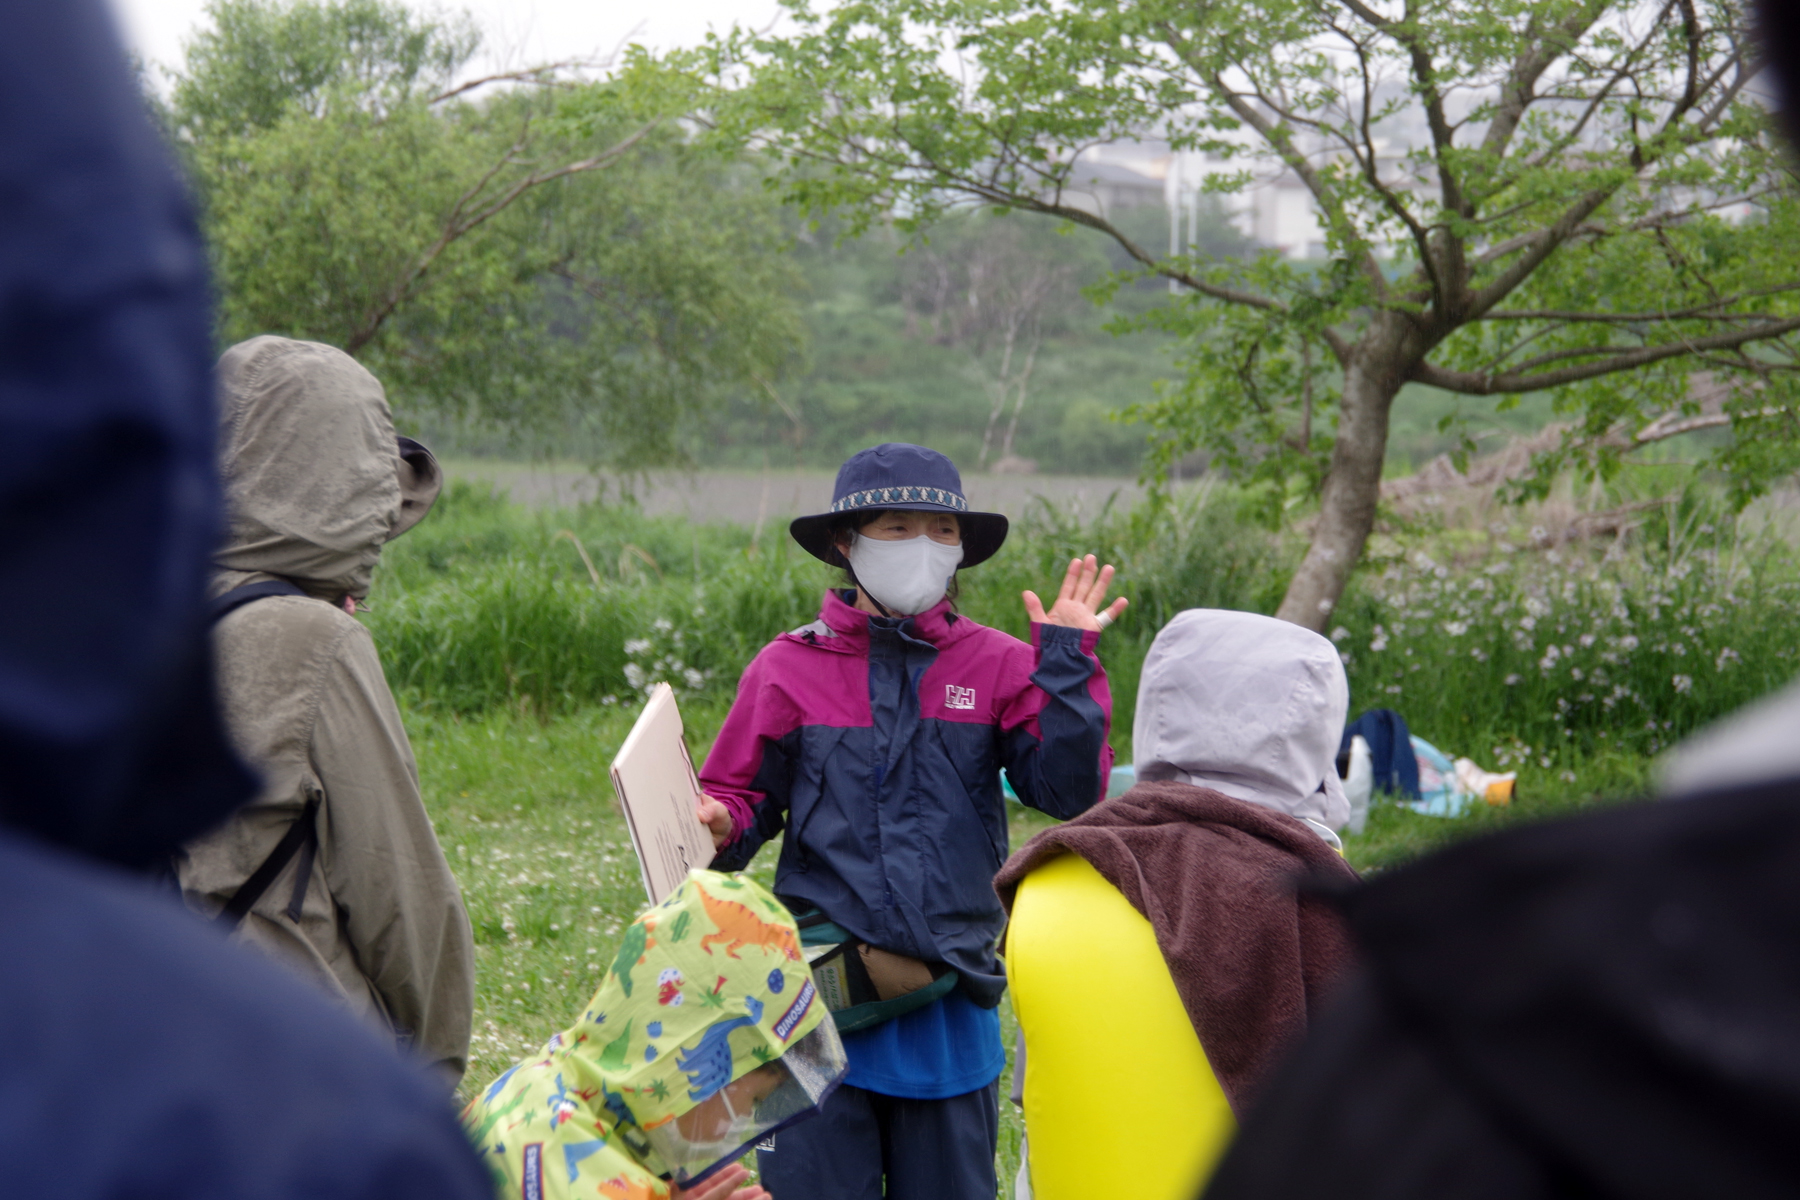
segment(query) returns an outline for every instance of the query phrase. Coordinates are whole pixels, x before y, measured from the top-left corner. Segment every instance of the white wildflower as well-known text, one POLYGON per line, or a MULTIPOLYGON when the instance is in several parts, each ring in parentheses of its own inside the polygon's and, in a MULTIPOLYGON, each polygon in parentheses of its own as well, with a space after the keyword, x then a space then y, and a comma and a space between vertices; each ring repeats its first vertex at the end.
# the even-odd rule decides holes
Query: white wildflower
POLYGON ((1691 689, 1693 681, 1691 676, 1683 674, 1677 674, 1672 677, 1672 685, 1677 693, 1686 693, 1691 689))
POLYGON ((1715 661, 1715 670, 1722 671, 1730 664, 1741 661, 1741 657, 1734 649, 1727 647, 1721 650, 1715 661))
POLYGON ((648 639, 627 639, 624 644, 624 651, 628 657, 636 657, 650 652, 652 648, 652 642, 648 639))

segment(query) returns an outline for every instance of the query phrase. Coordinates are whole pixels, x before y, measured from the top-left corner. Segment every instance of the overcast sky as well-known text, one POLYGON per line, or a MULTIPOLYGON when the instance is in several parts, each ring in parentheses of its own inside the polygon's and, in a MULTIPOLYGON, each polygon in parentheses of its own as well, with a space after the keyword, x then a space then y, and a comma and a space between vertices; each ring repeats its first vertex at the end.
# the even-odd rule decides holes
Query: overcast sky
MULTIPOLYGON (((467 9, 485 31, 484 57, 472 66, 478 70, 515 67, 541 62, 610 54, 623 40, 634 40, 659 49, 697 43, 710 26, 723 30, 735 21, 760 28, 770 22, 778 10, 775 0, 658 0, 654 3, 620 3, 609 0, 467 0, 439 5, 413 3, 416 8, 467 9)), ((151 64, 173 65, 179 61, 182 40, 200 23, 205 0, 111 0, 119 14, 126 42, 151 64)))

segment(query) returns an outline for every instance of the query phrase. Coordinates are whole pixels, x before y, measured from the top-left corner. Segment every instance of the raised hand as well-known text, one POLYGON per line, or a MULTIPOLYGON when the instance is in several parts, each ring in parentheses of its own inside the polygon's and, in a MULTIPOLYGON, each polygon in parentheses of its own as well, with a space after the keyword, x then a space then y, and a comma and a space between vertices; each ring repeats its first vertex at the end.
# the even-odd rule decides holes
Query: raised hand
POLYGON ((759 1186, 747 1186, 737 1191, 732 1190, 749 1176, 749 1171, 740 1163, 733 1163, 693 1189, 674 1188, 671 1200, 771 1200, 769 1192, 759 1186))
POLYGON ((1102 612, 1102 606, 1115 571, 1110 564, 1100 567, 1091 553, 1084 558, 1072 559, 1055 602, 1047 613, 1036 593, 1028 590, 1021 594, 1028 617, 1034 623, 1052 624, 1089 630, 1101 630, 1118 618, 1128 606, 1126 598, 1119 598, 1102 612))

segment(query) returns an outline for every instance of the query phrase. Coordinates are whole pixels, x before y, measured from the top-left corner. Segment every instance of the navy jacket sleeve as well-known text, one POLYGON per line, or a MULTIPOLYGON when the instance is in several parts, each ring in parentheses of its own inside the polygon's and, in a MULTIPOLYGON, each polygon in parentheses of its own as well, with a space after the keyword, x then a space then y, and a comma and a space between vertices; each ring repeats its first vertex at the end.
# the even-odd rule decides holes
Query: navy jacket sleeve
POLYGON ((1013 697, 1001 714, 1001 760, 1015 792, 1025 804, 1065 821, 1086 811, 1104 795, 1114 757, 1108 741, 1111 716, 1110 690, 1097 654, 1098 633, 1061 626, 1033 624, 1032 641, 1039 655, 1029 685, 1013 697))
POLYGON ((768 647, 748 665, 741 679, 738 695, 699 774, 703 792, 725 804, 733 816, 735 836, 717 851, 712 866, 721 871, 736 871, 746 867, 760 847, 783 831, 797 755, 799 713, 775 680, 768 647))

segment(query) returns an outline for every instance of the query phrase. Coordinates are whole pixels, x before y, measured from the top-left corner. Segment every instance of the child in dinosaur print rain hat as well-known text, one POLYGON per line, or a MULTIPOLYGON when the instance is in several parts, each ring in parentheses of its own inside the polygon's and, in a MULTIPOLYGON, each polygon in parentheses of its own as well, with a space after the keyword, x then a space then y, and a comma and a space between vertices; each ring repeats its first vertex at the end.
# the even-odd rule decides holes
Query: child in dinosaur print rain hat
POLYGON ((631 925, 596 994, 578 1021, 486 1087, 464 1112, 464 1125, 493 1175, 502 1200, 561 1200, 567 1196, 612 1200, 753 1200, 767 1195, 759 1187, 732 1192, 746 1174, 734 1161, 758 1140, 811 1115, 845 1074, 844 1052, 802 956, 793 917, 769 892, 747 878, 696 869, 682 886, 631 925))

